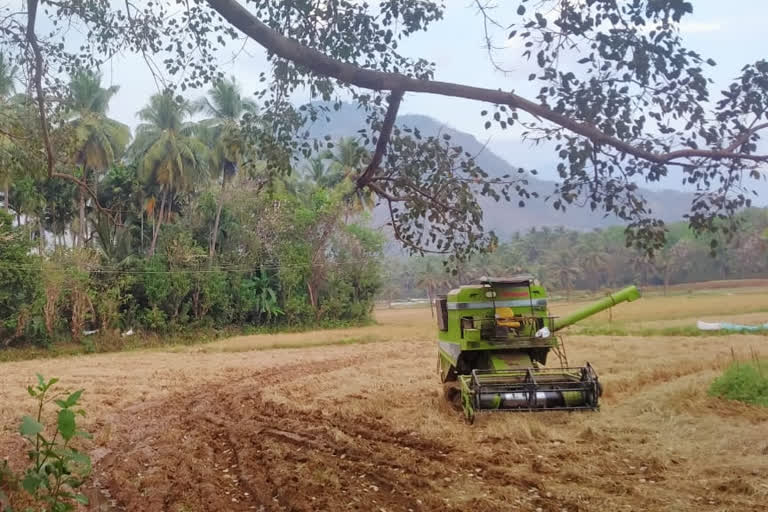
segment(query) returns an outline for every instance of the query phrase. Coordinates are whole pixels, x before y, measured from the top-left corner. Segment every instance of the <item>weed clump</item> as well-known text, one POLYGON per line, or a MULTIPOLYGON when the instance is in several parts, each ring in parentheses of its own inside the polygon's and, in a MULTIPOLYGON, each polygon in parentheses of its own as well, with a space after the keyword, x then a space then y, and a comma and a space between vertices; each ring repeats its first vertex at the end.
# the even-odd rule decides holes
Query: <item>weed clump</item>
POLYGON ((735 362, 727 368, 723 375, 715 379, 708 390, 710 395, 743 402, 768 408, 768 361, 755 360, 747 363, 741 362, 735 362))

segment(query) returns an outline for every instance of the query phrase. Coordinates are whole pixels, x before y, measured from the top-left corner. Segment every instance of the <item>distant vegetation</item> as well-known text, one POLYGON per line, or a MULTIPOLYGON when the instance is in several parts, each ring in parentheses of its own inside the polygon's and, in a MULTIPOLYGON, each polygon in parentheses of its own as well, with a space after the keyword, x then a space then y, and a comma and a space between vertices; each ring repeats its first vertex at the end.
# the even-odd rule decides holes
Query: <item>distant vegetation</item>
MULTIPOLYGON (((120 340, 120 333, 146 331, 165 333, 193 327, 326 325, 367 321, 379 285, 383 237, 365 226, 365 211, 372 201, 365 193, 355 193, 346 175, 369 157, 354 141, 346 140, 322 152, 292 176, 270 175, 259 155, 268 150, 248 143, 237 122, 242 117, 256 115, 256 105, 242 97, 235 80, 218 82, 203 99, 193 103, 161 94, 152 96, 138 114, 142 121, 132 139, 129 128, 107 117, 107 106, 117 87, 103 88, 98 74, 83 73, 71 78, 68 121, 52 134, 68 152, 68 170, 77 176, 77 180, 49 180, 42 161, 27 159, 10 138, 0 134, 1 182, 4 210, 0 214, 0 348, 25 343, 45 345, 60 341, 90 342, 89 333, 120 340), (193 113, 205 119, 193 123, 193 113)), ((3 118, 8 130, 20 130, 31 101, 26 95, 12 95, 13 80, 0 80, 7 85, 0 93, 3 118)), ((7 77, 16 71, 6 65, 0 69, 7 77)))
POLYGON ((682 282, 768 275, 765 233, 768 223, 765 210, 751 209, 741 214, 741 232, 714 245, 696 238, 685 223, 670 225, 665 247, 653 259, 626 244, 626 234, 621 226, 587 233, 562 229, 533 229, 501 242, 493 251, 453 265, 454 274, 447 273, 441 257, 400 259, 383 256, 384 236, 369 227, 368 216, 375 206, 372 191, 354 186, 355 175, 372 159, 367 150, 352 138, 325 142, 290 175, 275 171, 267 163, 277 143, 247 135, 240 121, 259 119, 258 105, 242 96, 236 80, 218 80, 205 96, 194 101, 165 94, 154 94, 138 112, 141 123, 132 135, 128 127, 108 117, 108 106, 118 87, 103 88, 100 75, 82 71, 71 78, 63 121, 50 133, 61 152, 59 168, 69 179, 51 179, 46 173, 42 154, 29 153, 9 134, 34 133, 31 97, 14 93, 16 68, 6 62, 0 68, 0 98, 4 127, 0 134, 0 180, 4 211, 0 213, 0 348, 23 343, 45 345, 66 340, 91 344, 90 333, 119 341, 125 332, 173 333, 196 327, 335 325, 368 321, 375 297, 389 299, 433 295, 482 275, 500 275, 524 271, 536 274, 549 287, 569 295, 573 289, 598 290, 630 283, 667 285, 682 282))
POLYGON ((446 274, 440 257, 413 258, 396 260, 388 264, 387 279, 382 293, 386 298, 419 297, 443 293, 453 287, 484 275, 503 275, 518 272, 532 272, 549 288, 568 295, 573 290, 600 290, 629 284, 667 286, 674 284, 714 280, 768 277, 768 210, 750 209, 739 214, 740 229, 730 240, 720 237, 713 246, 711 237, 697 238, 685 222, 669 224, 665 247, 652 258, 635 249, 626 247, 624 229, 619 226, 586 232, 555 228, 532 229, 500 244, 494 252, 475 257, 459 267, 456 275, 446 274))

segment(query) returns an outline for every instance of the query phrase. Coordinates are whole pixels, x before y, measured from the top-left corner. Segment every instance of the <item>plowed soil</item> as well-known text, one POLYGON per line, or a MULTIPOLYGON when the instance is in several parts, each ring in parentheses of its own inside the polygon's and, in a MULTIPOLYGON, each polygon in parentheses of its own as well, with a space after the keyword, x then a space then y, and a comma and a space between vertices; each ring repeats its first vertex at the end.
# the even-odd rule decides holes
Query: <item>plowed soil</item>
MULTIPOLYGON (((437 377, 434 335, 429 310, 381 311, 378 326, 316 334, 371 343, 268 350, 280 338, 259 336, 188 349, 112 354, 0 365, 0 454, 7 453, 17 467, 21 445, 14 427, 31 406, 24 388, 37 372, 60 377, 69 388, 84 388, 88 428, 96 435, 87 447, 97 464, 89 490, 95 510, 156 511, 406 511, 410 510, 521 511, 768 511, 768 411, 707 397, 706 387, 734 357, 746 357, 750 350, 768 354, 768 338, 760 336, 636 338, 567 336, 567 353, 572 364, 593 363, 606 389, 600 413, 485 414, 470 426, 443 402, 437 377)), ((294 335, 311 341, 314 333, 294 335)))

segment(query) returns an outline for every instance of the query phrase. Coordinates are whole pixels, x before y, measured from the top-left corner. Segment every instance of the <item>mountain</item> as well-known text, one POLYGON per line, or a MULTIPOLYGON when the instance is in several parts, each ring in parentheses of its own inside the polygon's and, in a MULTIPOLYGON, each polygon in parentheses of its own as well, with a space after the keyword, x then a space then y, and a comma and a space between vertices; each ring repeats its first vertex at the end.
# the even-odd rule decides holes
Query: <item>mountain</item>
MULTIPOLYGON (((586 230, 620 224, 621 220, 615 217, 605 217, 602 212, 573 206, 569 206, 566 212, 556 211, 550 203, 542 199, 554 190, 555 182, 528 175, 528 192, 537 191, 541 198, 528 200, 525 207, 519 207, 518 202, 514 197, 512 202, 497 202, 484 198, 479 202, 483 206, 486 229, 493 229, 502 240, 515 232, 528 230, 532 227, 559 226, 579 230, 586 230)), ((517 168, 527 166, 522 163, 515 165, 501 157, 472 135, 446 125, 428 116, 408 114, 398 116, 397 125, 419 129, 423 135, 447 134, 451 136, 451 143, 460 146, 475 157, 477 164, 492 176, 500 177, 506 174, 517 176, 517 168)), ((358 130, 366 127, 364 114, 351 105, 345 103, 340 110, 329 114, 330 120, 320 119, 309 127, 311 136, 320 137, 331 134, 332 138, 358 136, 358 130)), ((692 198, 691 194, 673 190, 641 190, 655 216, 669 222, 681 220, 684 213, 688 211, 692 198)), ((386 215, 375 212, 374 218, 384 224, 386 215)))

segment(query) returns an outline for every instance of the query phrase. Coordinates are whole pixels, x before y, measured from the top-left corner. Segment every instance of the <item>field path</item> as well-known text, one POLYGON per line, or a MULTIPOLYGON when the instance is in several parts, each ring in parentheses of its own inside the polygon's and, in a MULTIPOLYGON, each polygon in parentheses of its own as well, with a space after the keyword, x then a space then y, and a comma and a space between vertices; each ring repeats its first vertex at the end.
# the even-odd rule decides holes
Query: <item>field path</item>
POLYGON ((240 338, 197 347, 0 364, 0 453, 22 453, 15 426, 30 404, 24 388, 36 371, 61 378, 71 388, 84 387, 89 429, 96 433, 90 449, 96 463, 93 495, 114 510, 175 512, 239 510, 311 511, 359 510, 584 511, 600 510, 759 511, 768 500, 768 412, 706 397, 706 386, 731 359, 731 347, 741 356, 751 348, 768 354, 765 336, 747 336, 683 338, 567 337, 568 356, 573 364, 589 360, 599 371, 606 388, 603 408, 596 414, 561 413, 484 415, 471 427, 442 402, 436 376, 432 322, 427 310, 380 313, 381 325, 344 331, 282 335, 284 344, 325 343, 344 338, 365 343, 275 350, 279 337, 240 338))

